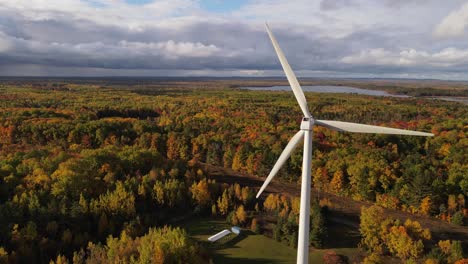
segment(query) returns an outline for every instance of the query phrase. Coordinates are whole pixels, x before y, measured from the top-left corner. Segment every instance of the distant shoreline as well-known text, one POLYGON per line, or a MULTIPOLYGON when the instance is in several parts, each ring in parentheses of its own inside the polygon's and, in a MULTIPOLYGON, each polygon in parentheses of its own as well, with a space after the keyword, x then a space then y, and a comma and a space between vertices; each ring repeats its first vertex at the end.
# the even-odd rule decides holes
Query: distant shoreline
MULTIPOLYGON (((278 77, 161 77, 129 77, 123 76, 101 77, 36 77, 32 76, 28 77, 0 77, 0 87, 8 85, 12 85, 30 87, 35 87, 43 89, 52 89, 63 88, 71 84, 86 84, 96 86, 96 88, 105 88, 109 86, 117 86, 122 89, 135 89, 142 90, 165 89, 244 89, 241 87, 264 87, 285 86, 289 87, 286 79, 278 77)), ((347 89, 347 87, 370 91, 379 91, 376 96, 410 97, 423 98, 429 98, 441 100, 452 101, 468 104, 468 81, 447 81, 443 80, 415 79, 343 78, 301 78, 300 80, 302 87, 311 86, 328 86, 347 89)), ((353 93, 362 94, 366 94, 369 92, 356 91, 353 93)))
MULTIPOLYGON (((309 86, 302 86, 305 92, 326 93, 344 93, 365 95, 374 96, 392 97, 405 98, 420 98, 436 100, 441 100, 454 102, 458 102, 463 104, 468 105, 468 97, 448 96, 415 96, 403 94, 395 93, 390 93, 386 90, 372 89, 364 89, 356 87, 343 86, 335 85, 313 85, 309 86)), ((243 89, 261 91, 287 91, 290 89, 289 86, 249 86, 247 87, 239 87, 243 89)))

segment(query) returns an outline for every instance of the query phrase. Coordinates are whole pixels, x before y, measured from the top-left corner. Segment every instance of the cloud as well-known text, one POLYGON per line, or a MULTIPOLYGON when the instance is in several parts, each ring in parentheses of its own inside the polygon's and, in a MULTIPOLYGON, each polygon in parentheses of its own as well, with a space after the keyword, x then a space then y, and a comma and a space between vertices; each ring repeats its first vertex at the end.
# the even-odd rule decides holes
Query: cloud
POLYGON ((394 8, 399 8, 410 5, 431 4, 430 3, 428 0, 386 0, 382 1, 389 7, 394 8))
POLYGON ((199 0, 154 0, 146 4, 128 4, 122 0, 0 0, 0 75, 19 73, 37 75, 45 74, 62 75, 177 75, 282 75, 282 71, 263 25, 264 21, 268 21, 291 65, 300 76, 363 76, 412 74, 417 77, 428 71, 442 77, 465 68, 465 52, 468 48, 468 40, 443 38, 433 41, 433 29, 453 10, 460 7, 463 0, 453 0, 446 3, 436 0, 381 1, 367 0, 324 0, 320 1, 300 0, 289 1, 273 0, 252 0, 235 11, 218 13, 203 10, 199 0))
POLYGON ((241 75, 254 76, 263 76, 265 75, 265 71, 263 70, 240 70, 239 73, 243 74, 241 75))
POLYGON ((16 1, 2 0, 0 4, 2 7, 14 10, 21 10, 25 16, 32 20, 37 21, 50 19, 65 14, 71 16, 72 19, 86 19, 91 20, 97 23, 106 24, 122 25, 131 22, 138 24, 143 24, 148 21, 152 21, 166 17, 176 16, 199 10, 198 0, 159 0, 150 2, 144 5, 132 5, 125 2, 127 1, 101 0, 86 1, 84 0, 15 0, 16 1))
POLYGON ((465 29, 468 24, 468 3, 466 3, 458 9, 453 11, 440 22, 436 27, 433 32, 434 37, 443 38, 462 37, 466 33, 465 29))
POLYGON ((171 59, 176 59, 180 57, 208 57, 217 55, 221 50, 214 45, 205 45, 199 42, 195 43, 189 42, 175 42, 171 40, 165 42, 151 43, 131 42, 123 41, 118 43, 117 47, 121 49, 121 52, 125 52, 125 51, 138 54, 138 53, 158 55, 171 59))
POLYGON ((0 53, 5 52, 6 52, 10 49, 11 45, 10 41, 7 39, 7 35, 0 31, 0 53))
POLYGON ((405 67, 412 66, 425 66, 423 67, 431 66, 444 68, 449 67, 453 67, 461 65, 468 66, 468 50, 461 50, 454 48, 446 48, 438 52, 432 53, 425 51, 419 51, 414 49, 402 50, 398 52, 386 50, 378 47, 377 49, 365 50, 358 53, 343 57, 340 62, 358 65, 401 66, 405 67))
POLYGON ((322 0, 320 3, 320 9, 326 11, 330 10, 334 10, 346 7, 352 5, 356 3, 356 1, 350 0, 322 0))
MULTIPOLYGON (((10 63, 19 63, 24 62, 57 66, 78 66, 112 68, 163 68, 165 67, 174 68, 174 62, 190 59, 196 59, 226 57, 230 56, 230 52, 225 50, 224 51, 214 45, 205 45, 199 42, 177 42, 172 40, 157 42, 143 42, 119 41, 115 43, 92 42, 72 44, 66 43, 50 42, 50 43, 11 37, 4 34, 0 45, 0 54, 1 64, 10 63), (6 49, 2 49, 4 43, 13 45, 6 45, 6 49)), ((194 65, 187 68, 201 66, 205 63, 200 61, 199 65, 194 65)), ((179 65, 180 69, 188 66, 179 65)))

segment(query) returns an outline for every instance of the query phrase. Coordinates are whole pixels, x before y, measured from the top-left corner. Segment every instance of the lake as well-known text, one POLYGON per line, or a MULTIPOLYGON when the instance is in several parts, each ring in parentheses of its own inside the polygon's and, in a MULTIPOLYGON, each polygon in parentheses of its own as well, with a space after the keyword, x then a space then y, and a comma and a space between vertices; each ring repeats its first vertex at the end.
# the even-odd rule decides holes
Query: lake
POLYGON ((446 97, 440 96, 442 97, 429 97, 430 99, 434 99, 448 101, 462 103, 466 105, 468 105, 468 97, 446 97))
MULTIPOLYGON (((375 96, 380 96, 401 97, 407 98, 411 96, 403 95, 398 95, 390 94, 385 91, 377 90, 371 90, 345 86, 321 85, 316 85, 312 86, 301 86, 303 90, 307 92, 326 93, 344 93, 359 94, 375 96)), ((268 87, 242 87, 243 89, 254 90, 261 90, 282 91, 290 91, 292 87, 288 86, 270 86, 268 87)))
MULTIPOLYGON (((413 96, 405 95, 399 95, 387 93, 386 91, 376 90, 371 90, 352 87, 346 86, 322 85, 315 85, 313 86, 301 86, 303 90, 307 92, 326 93, 346 93, 367 95, 374 96, 383 96, 405 98, 409 98, 413 96)), ((468 98, 464 97, 457 97, 435 96, 431 96, 429 97, 421 97, 421 98, 433 100, 435 99, 440 100, 462 103, 463 104, 468 105, 468 98)), ((266 87, 240 87, 243 89, 253 90, 276 91, 291 91, 291 86, 268 86, 266 87)))

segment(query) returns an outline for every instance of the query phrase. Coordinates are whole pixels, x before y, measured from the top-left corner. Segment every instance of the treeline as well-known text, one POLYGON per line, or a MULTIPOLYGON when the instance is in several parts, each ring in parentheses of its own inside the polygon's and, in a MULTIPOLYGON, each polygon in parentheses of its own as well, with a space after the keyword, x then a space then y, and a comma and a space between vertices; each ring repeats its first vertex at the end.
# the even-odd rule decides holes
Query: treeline
POLYGON ((63 255, 57 256, 56 260, 50 262, 53 264, 61 264, 70 263, 77 264, 100 263, 104 264, 123 263, 153 263, 157 264, 172 263, 189 263, 200 264, 209 262, 209 257, 206 251, 198 245, 192 242, 183 229, 167 227, 155 229, 151 227, 145 235, 139 237, 133 238, 124 231, 117 237, 108 236, 105 245, 99 244, 89 243, 86 248, 74 253, 71 262, 63 255))
POLYGON ((410 88, 393 87, 391 88, 387 88, 387 92, 388 91, 393 94, 400 94, 412 96, 446 96, 467 97, 468 95, 468 89, 439 89, 430 87, 410 88))

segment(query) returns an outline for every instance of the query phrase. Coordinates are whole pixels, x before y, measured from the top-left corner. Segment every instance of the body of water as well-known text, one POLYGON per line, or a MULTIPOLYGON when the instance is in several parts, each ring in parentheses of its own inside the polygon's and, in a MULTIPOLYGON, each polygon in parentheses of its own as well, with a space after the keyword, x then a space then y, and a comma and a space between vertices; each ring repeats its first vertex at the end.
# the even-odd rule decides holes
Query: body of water
POLYGON ((446 97, 440 96, 442 97, 427 97, 431 99, 436 99, 441 100, 455 102, 464 103, 462 104, 468 105, 468 98, 466 97, 446 97))
MULTIPOLYGON (((307 92, 328 93, 344 93, 359 94, 375 96, 380 96, 401 97, 411 97, 404 95, 398 95, 390 94, 385 91, 377 90, 371 90, 345 86, 319 85, 321 86, 301 86, 303 90, 307 92)), ((290 91, 292 87, 288 86, 271 86, 269 87, 242 87, 243 89, 256 90, 261 90, 282 91, 290 91)))

